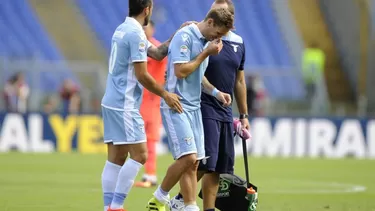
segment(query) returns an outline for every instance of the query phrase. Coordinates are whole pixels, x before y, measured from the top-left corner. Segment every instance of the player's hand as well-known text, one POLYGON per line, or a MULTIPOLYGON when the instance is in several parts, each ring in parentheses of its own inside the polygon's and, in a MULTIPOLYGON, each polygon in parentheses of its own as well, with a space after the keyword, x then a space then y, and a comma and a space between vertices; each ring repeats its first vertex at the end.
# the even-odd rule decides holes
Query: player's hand
POLYGON ((216 99, 223 103, 224 106, 226 107, 231 105, 232 100, 230 95, 226 93, 219 91, 216 96, 216 99))
POLYGON ((199 22, 195 21, 189 21, 185 22, 181 25, 179 29, 180 29, 188 25, 192 24, 196 24, 199 22))
POLYGON ((249 131, 250 130, 250 126, 248 118, 244 118, 246 119, 240 119, 242 127, 247 130, 249 131))
POLYGON ((213 41, 209 43, 208 47, 206 48, 206 52, 207 51, 209 55, 215 55, 219 54, 223 47, 223 44, 221 39, 217 39, 213 40, 213 41))
POLYGON ((180 97, 176 94, 168 92, 165 92, 162 97, 170 108, 174 110, 179 113, 182 113, 183 111, 182 106, 180 102, 180 97))

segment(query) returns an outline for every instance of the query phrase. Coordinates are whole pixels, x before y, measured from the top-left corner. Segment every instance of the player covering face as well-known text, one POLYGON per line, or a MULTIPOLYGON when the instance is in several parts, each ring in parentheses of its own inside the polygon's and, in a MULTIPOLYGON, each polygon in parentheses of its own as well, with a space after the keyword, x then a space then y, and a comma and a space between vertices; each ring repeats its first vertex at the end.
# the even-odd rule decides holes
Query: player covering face
POLYGON ((168 67, 166 77, 166 90, 178 94, 181 98, 181 102, 184 112, 180 114, 175 112, 167 107, 164 101, 162 100, 161 109, 163 124, 166 130, 168 138, 169 146, 175 161, 168 169, 167 173, 158 189, 154 192, 154 197, 148 201, 148 211, 165 211, 165 206, 169 201, 169 192, 181 178, 189 182, 180 184, 185 198, 185 203, 184 210, 199 210, 196 204, 197 175, 197 168, 199 161, 205 157, 202 118, 200 107, 202 88, 204 92, 214 96, 227 106, 231 103, 230 95, 224 93, 219 91, 208 82, 204 77, 204 73, 207 67, 209 55, 216 55, 222 50, 222 42, 220 38, 228 32, 233 26, 233 15, 226 9, 220 8, 211 10, 203 21, 196 24, 192 24, 181 29, 177 32, 173 38, 169 49, 168 60, 168 67))
MULTIPOLYGON (((219 182, 219 175, 222 173, 233 174, 234 158, 233 122, 232 124, 233 116, 231 107, 224 107, 220 101, 209 95, 203 93, 201 99, 201 108, 203 120, 205 147, 206 156, 210 156, 207 160, 200 163, 198 175, 198 179, 202 179, 203 205, 205 211, 215 211, 216 194, 218 190, 219 182)), ((236 97, 238 108, 241 114, 241 123, 244 128, 249 129, 249 125, 247 117, 246 88, 244 77, 245 48, 242 38, 233 32, 229 32, 222 38, 223 48, 219 55, 211 56, 205 75, 212 84, 219 89, 236 97)), ((184 203, 187 199, 183 190, 180 191, 182 192, 172 199, 170 205, 171 211, 179 211, 184 209, 184 203)), ((232 2, 228 0, 218 0, 212 5, 212 9, 219 8, 226 8, 234 15, 234 7, 232 2)), ((182 177, 180 182, 181 186, 189 181, 182 177)))

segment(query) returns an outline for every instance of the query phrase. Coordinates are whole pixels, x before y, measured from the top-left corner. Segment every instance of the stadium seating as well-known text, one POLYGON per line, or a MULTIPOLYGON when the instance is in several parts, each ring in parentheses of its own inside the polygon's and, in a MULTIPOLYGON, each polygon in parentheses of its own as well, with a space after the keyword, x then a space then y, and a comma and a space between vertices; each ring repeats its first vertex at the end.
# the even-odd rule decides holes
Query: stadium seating
MULTIPOLYGON (((0 36, 0 56, 5 58, 18 60, 55 61, 62 61, 64 58, 47 33, 39 21, 37 16, 27 0, 2 0, 0 6, 0 31, 2 36, 0 36)), ((12 66, 6 65, 4 67, 5 76, 8 76, 12 74, 16 71, 25 71, 27 81, 34 82, 29 84, 34 89, 47 90, 50 92, 54 92, 58 90, 61 83, 61 78, 75 78, 71 71, 61 63, 58 68, 51 69, 39 64, 35 63, 35 66, 26 66, 21 62, 16 69, 12 66), (32 71, 35 67, 39 74, 40 75, 35 76, 36 72, 32 71), (32 79, 39 78, 38 80, 31 80, 32 79), (34 83, 38 81, 40 83, 34 83)))
MULTIPOLYGON (((301 87, 300 79, 293 75, 291 71, 293 66, 288 49, 281 33, 271 5, 271 1, 267 0, 250 0, 237 2, 236 28, 237 33, 244 37, 246 48, 246 66, 250 72, 258 72, 261 76, 263 70, 270 70, 272 76, 264 76, 265 84, 271 96, 278 98, 297 98, 301 97, 303 93, 301 87), (280 75, 286 75, 286 77, 280 77, 280 75)), ((111 0, 111 3, 105 0, 76 0, 77 4, 85 16, 92 29, 96 34, 101 43, 109 54, 111 37, 114 30, 123 21, 127 14, 128 8, 127 2, 122 0, 111 0)), ((184 4, 179 1, 159 0, 155 0, 153 18, 157 24, 155 37, 162 41, 166 40, 181 24, 187 20, 200 20, 204 18, 211 5, 211 1, 189 0, 189 4, 184 4)))
POLYGON ((60 60, 62 57, 58 50, 51 41, 48 35, 40 24, 36 16, 26 0, 2 0, 0 6, 0 29, 2 36, 0 36, 0 50, 2 55, 8 57, 20 59, 27 59, 34 58, 46 60, 60 60))
MULTIPOLYGON (((244 38, 246 49, 246 68, 248 72, 253 72, 263 76, 266 87, 271 97, 297 99, 303 96, 300 77, 291 71, 296 68, 292 61, 288 47, 279 28, 278 21, 272 7, 272 0, 251 0, 243 1, 235 0, 236 8, 236 32, 244 38)), ((44 60, 62 60, 63 57, 50 38, 39 21, 35 13, 26 0, 2 0, 0 7, 0 31, 5 32, 0 38, 0 56, 25 59, 36 58, 44 60)), ((75 0, 77 6, 85 17, 87 22, 102 46, 109 55, 111 38, 113 31, 124 19, 128 12, 128 2, 121 0, 75 0)), ((163 42, 186 20, 200 20, 204 18, 211 5, 211 1, 189 0, 189 4, 184 4, 180 1, 160 0, 155 0, 153 18, 157 25, 155 37, 163 42)))

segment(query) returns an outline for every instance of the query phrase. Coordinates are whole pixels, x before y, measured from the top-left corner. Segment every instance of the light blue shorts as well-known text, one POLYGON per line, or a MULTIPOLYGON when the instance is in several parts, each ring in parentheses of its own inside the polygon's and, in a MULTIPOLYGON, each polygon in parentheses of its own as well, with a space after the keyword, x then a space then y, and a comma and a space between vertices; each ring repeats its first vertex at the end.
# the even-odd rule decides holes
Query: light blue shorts
POLYGON ((205 157, 204 138, 203 125, 202 121, 202 117, 200 109, 193 111, 186 111, 181 114, 177 113, 172 110, 162 108, 161 110, 163 125, 166 131, 168 139, 169 146, 173 156, 175 160, 176 160, 185 155, 192 154, 197 154, 197 159, 200 160, 205 157))
POLYGON ((131 144, 136 144, 146 142, 146 137, 144 125, 144 122, 138 110, 126 111, 115 110, 103 107, 102 108, 102 115, 104 127, 104 143, 113 143, 114 145, 131 144))

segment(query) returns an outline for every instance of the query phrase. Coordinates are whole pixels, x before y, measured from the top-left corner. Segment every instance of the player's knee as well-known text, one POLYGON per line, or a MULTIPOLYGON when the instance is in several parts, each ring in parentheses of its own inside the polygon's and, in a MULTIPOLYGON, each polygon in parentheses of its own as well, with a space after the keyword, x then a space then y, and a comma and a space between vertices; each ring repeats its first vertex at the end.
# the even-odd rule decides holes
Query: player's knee
POLYGON ((114 164, 122 166, 125 162, 127 158, 127 154, 122 153, 118 151, 114 151, 114 152, 108 154, 108 158, 107 158, 109 162, 114 163, 114 164))
POLYGON ((200 161, 198 160, 196 160, 192 167, 192 168, 195 172, 199 170, 198 169, 200 161))
POLYGON ((148 158, 148 154, 147 151, 143 151, 145 152, 141 152, 131 156, 131 158, 139 163, 141 163, 143 165, 145 164, 148 158))
POLYGON ((127 156, 123 155, 119 155, 119 156, 115 158, 115 162, 114 163, 121 166, 125 163, 127 156))
POLYGON ((195 165, 196 162, 197 164, 197 159, 196 154, 189 154, 184 156, 179 159, 178 159, 181 164, 184 165, 185 169, 187 169, 187 170, 191 168, 195 165))

